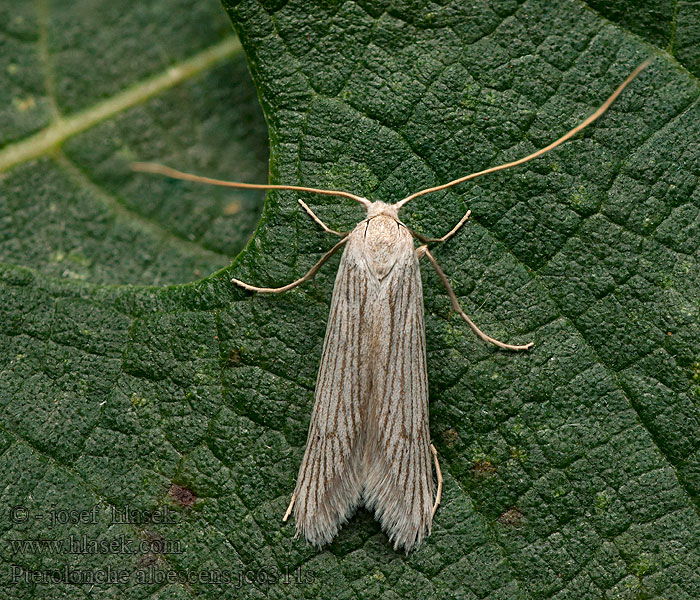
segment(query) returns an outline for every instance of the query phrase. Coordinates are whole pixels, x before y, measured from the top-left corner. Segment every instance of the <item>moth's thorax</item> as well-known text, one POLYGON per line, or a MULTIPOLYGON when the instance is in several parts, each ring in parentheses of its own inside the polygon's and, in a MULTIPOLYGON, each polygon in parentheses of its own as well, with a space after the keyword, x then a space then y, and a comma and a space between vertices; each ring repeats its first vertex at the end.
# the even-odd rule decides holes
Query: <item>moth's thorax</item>
POLYGON ((355 232, 357 243, 361 244, 363 257, 371 272, 380 280, 388 274, 401 256, 413 251, 413 238, 403 223, 399 220, 396 209, 391 205, 380 202, 374 202, 368 209, 368 217, 356 227, 355 232))

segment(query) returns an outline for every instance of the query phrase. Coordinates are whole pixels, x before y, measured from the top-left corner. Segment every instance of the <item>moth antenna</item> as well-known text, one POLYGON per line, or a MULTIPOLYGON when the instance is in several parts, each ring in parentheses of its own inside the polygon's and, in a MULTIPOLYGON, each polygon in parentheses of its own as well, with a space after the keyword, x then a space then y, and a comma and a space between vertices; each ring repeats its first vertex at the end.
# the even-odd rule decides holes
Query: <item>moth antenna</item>
POLYGON ((133 162, 130 167, 135 171, 163 175, 175 179, 233 188, 242 189, 273 190, 286 190, 315 193, 325 195, 349 198, 358 202, 368 208, 371 203, 367 199, 345 191, 320 189, 300 186, 264 184, 255 184, 236 182, 206 177, 183 172, 177 170, 157 163, 143 162, 133 162))
POLYGON ((420 196, 445 189, 475 178, 479 176, 514 167, 529 161, 546 153, 560 145, 596 120, 607 111, 610 106, 626 87, 632 81, 650 64, 651 60, 646 60, 636 67, 601 106, 590 116, 567 133, 547 146, 529 155, 514 161, 496 166, 458 178, 450 182, 413 193, 395 204, 397 211, 407 203, 420 196))

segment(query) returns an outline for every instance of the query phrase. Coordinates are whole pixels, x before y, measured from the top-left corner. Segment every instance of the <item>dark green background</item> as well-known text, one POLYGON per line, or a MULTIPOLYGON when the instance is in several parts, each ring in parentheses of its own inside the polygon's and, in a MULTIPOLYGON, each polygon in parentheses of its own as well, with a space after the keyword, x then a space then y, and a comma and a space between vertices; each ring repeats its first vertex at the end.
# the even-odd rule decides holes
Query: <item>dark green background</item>
MULTIPOLYGON (((700 259, 698 7, 691 3, 570 2, 566 1, 440 3, 327 2, 316 6, 300 1, 226 4, 244 48, 187 80, 48 149, 41 158, 9 165, 0 175, 0 333, 5 350, 0 358, 0 598, 285 598, 694 599, 700 596, 700 259), (513 342, 535 341, 534 350, 520 356, 486 347, 453 314, 437 276, 424 266, 431 430, 447 480, 431 537, 411 556, 394 552, 371 515, 361 510, 323 552, 293 538, 293 524, 281 524, 303 450, 337 258, 312 283, 280 297, 250 296, 228 283, 231 276, 262 285, 280 285, 302 275, 333 242, 297 206, 295 193, 270 194, 252 243, 237 255, 256 226, 262 196, 131 174, 130 160, 154 160, 207 175, 259 182, 267 180, 268 133, 271 181, 339 188, 386 201, 525 154, 552 141, 593 111, 638 63, 651 56, 652 64, 599 122, 560 149, 527 165, 414 201, 402 214, 408 225, 426 235, 442 235, 470 207, 474 218, 457 237, 435 251, 468 313, 489 334, 513 342), (167 551, 81 555, 18 547, 16 540, 69 540, 70 535, 176 544, 167 551), (11 583, 10 565, 38 572, 60 569, 126 569, 130 584, 11 583), (176 514, 176 524, 110 524, 110 510, 127 506, 145 511, 164 506, 176 514), (137 575, 150 569, 156 573, 229 573, 235 583, 138 583, 137 575), (97 523, 54 526, 34 517, 54 509, 90 509, 96 504, 97 523), (12 519, 13 506, 27 507, 28 522, 12 519), (248 572, 255 579, 238 587, 236 576, 248 572)), ((99 103, 212 49, 231 33, 224 13, 214 1, 159 0, 154 3, 39 0, 0 10, 0 157, 61 118, 88 115, 99 103)), ((309 196, 304 198, 335 229, 349 229, 363 214, 353 202, 309 196)))

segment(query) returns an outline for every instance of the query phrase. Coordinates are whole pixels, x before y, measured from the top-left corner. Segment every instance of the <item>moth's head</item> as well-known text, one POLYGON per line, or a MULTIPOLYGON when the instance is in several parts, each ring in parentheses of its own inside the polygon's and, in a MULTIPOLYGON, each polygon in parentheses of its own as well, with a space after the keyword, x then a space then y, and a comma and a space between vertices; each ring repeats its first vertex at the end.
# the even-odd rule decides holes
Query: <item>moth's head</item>
POLYGON ((380 201, 376 201, 371 203, 367 205, 367 218, 372 218, 381 215, 385 215, 394 219, 398 221, 398 213, 395 205, 391 205, 380 201))

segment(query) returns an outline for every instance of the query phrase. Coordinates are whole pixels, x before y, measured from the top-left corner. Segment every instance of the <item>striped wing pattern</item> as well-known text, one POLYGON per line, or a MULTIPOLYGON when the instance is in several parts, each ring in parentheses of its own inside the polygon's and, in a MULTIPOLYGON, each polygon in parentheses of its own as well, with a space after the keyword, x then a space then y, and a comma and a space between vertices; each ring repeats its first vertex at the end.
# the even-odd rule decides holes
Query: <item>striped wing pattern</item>
POLYGON ((351 233, 337 273, 318 378, 306 449, 298 475, 294 509, 298 534, 317 547, 329 542, 362 501, 373 511, 396 548, 412 549, 431 531, 433 486, 428 418, 428 401, 422 288, 418 263, 411 236, 393 220, 387 224, 378 217, 373 226, 383 228, 380 236, 367 235, 369 221, 364 221, 351 233), (387 243, 372 244, 377 238, 387 243))
POLYGON ((298 536, 303 535, 312 544, 320 546, 331 541, 339 529, 352 514, 361 500, 362 484, 362 461, 366 412, 359 399, 365 397, 367 379, 363 374, 362 356, 367 344, 362 317, 368 298, 368 283, 357 263, 356 248, 350 243, 343 254, 336 278, 320 367, 317 380, 314 404, 305 452, 298 475, 294 510, 298 536))
POLYGON ((364 491, 365 504, 372 509, 396 548, 403 547, 408 551, 420 543, 430 532, 432 521, 433 482, 428 414, 428 388, 425 351, 424 314, 421 279, 417 258, 411 242, 411 252, 401 255, 394 269, 382 280, 374 317, 374 365, 381 365, 381 370, 375 370, 368 412, 364 491))

